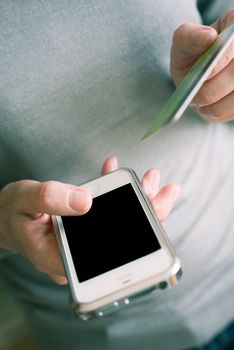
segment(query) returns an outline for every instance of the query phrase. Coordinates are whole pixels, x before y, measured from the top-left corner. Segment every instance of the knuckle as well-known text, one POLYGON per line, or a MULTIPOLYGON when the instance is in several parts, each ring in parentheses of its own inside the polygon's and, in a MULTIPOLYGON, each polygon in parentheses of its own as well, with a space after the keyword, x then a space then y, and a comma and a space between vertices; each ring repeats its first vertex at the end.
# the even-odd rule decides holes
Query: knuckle
POLYGON ((4 187, 3 188, 1 191, 1 202, 7 212, 10 213, 16 212, 18 208, 18 199, 20 196, 21 191, 25 186, 28 180, 22 180, 18 181, 10 183, 4 187))
POLYGON ((46 270, 45 266, 36 264, 34 264, 35 267, 38 272, 43 273, 48 273, 47 268, 46 270))
POLYGON ((12 184, 15 186, 17 194, 19 194, 25 190, 27 188, 35 184, 35 183, 39 183, 37 181, 26 179, 22 179, 24 180, 20 180, 12 184))
POLYGON ((37 183, 37 181, 25 179, 24 179, 14 182, 13 182, 4 187, 1 193, 4 194, 5 204, 8 209, 12 212, 17 212, 21 210, 22 198, 24 198, 24 194, 30 186, 31 186, 36 183, 37 183))
POLYGON ((1 189, 1 193, 5 193, 6 192, 11 194, 12 195, 20 190, 26 185, 28 181, 31 181, 29 180, 20 180, 18 181, 9 183, 1 189))
POLYGON ((226 27, 234 23, 234 9, 232 9, 226 13, 222 18, 222 24, 225 28, 226 27))
POLYGON ((155 204, 155 208, 156 214, 160 221, 164 221, 166 219, 167 215, 167 211, 163 205, 162 206, 159 202, 155 204))
POLYGON ((42 208, 49 209, 52 207, 54 195, 55 193, 55 186, 56 182, 54 181, 50 181, 46 182, 43 182, 41 186, 40 197, 42 208))
POLYGON ((213 120, 218 122, 222 120, 225 116, 225 114, 220 111, 216 110, 218 111, 216 111, 212 113, 211 114, 213 118, 213 120))
POLYGON ((16 184, 19 188, 21 188, 27 186, 31 183, 31 180, 23 179, 24 180, 20 180, 14 183, 16 184))
POLYGON ((221 117, 216 117, 214 116, 210 118, 209 121, 210 122, 214 124, 220 124, 225 122, 225 118, 221 117))
POLYGON ((186 22, 182 24, 176 29, 175 33, 179 34, 183 32, 187 31, 190 26, 190 23, 186 22))
POLYGON ((224 15, 217 20, 217 24, 219 29, 219 31, 221 31, 225 28, 232 24, 234 24, 234 8, 233 8, 229 10, 224 14, 224 15))
POLYGON ((182 33, 186 32, 188 29, 189 25, 190 24, 186 22, 186 23, 181 24, 175 31, 173 35, 173 37, 172 41, 174 46, 177 46, 179 42, 180 45, 180 43, 182 33))
POLYGON ((196 103, 197 101, 198 105, 211 105, 214 101, 214 97, 211 92, 211 90, 204 85, 198 93, 196 99, 196 103))
POLYGON ((218 109, 217 107, 215 108, 214 108, 210 106, 208 109, 206 106, 205 111, 201 108, 199 111, 202 116, 206 119, 207 118, 210 122, 215 123, 221 123, 225 117, 225 115, 223 111, 218 109))
POLYGON ((217 108, 215 108, 211 106, 210 108, 209 106, 209 110, 208 114, 210 115, 212 120, 216 122, 219 122, 223 117, 224 119, 225 115, 224 111, 216 107, 217 108))

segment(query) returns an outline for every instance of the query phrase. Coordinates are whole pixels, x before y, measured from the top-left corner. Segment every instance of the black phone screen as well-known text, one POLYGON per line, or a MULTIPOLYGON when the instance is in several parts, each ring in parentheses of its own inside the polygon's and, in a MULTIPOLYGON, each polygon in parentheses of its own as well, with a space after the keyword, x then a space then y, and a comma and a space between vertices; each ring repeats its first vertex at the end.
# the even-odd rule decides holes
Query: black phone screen
POLYGON ((97 197, 93 199, 93 203, 91 208, 85 215, 77 216, 62 217, 64 227, 79 282, 83 282, 97 276, 154 252, 161 248, 159 243, 135 192, 131 184, 127 184, 97 197))

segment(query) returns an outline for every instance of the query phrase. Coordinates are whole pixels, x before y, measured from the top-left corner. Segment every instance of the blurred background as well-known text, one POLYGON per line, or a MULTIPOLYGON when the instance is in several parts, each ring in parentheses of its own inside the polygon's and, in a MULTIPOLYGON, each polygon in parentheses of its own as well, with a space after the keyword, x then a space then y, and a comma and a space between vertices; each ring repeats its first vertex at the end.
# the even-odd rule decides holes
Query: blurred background
POLYGON ((13 298, 10 294, 4 281, 0 275, 0 350, 36 350, 36 349, 30 336, 25 320, 24 315, 20 307, 13 298))

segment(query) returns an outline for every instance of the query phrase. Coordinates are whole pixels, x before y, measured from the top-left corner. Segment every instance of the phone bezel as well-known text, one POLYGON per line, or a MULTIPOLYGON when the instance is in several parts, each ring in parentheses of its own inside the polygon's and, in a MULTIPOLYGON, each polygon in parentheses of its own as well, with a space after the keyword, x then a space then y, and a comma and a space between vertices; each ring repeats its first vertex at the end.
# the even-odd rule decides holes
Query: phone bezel
POLYGON ((80 283, 78 279, 64 228, 61 217, 55 216, 53 220, 55 224, 56 231, 61 250, 66 271, 72 291, 74 301, 79 304, 89 304, 106 297, 118 293, 122 294, 121 291, 132 288, 136 285, 151 279, 156 276, 162 276, 170 271, 175 262, 175 254, 167 238, 163 229, 142 189, 139 181, 134 171, 128 168, 121 168, 116 171, 112 172, 83 184, 81 186, 88 189, 91 193, 93 198, 129 183, 131 184, 151 225, 156 236, 160 244, 161 248, 155 252, 93 278, 80 283))

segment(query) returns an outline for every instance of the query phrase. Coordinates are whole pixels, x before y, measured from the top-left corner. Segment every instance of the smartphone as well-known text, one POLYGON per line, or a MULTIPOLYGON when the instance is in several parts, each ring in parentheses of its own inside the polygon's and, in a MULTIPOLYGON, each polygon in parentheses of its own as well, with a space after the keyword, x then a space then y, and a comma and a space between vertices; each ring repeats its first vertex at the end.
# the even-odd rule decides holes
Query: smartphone
POLYGON ((137 301, 141 297, 158 288, 163 289, 176 284, 181 275, 181 265, 165 232, 143 190, 136 174, 131 168, 120 168, 119 170, 106 174, 81 185, 92 193, 93 201, 91 208, 86 214, 79 216, 53 216, 53 221, 71 291, 72 299, 77 315, 82 319, 87 320, 100 317, 118 310, 137 301))
POLYGON ((180 119, 185 110, 193 99, 220 59, 234 39, 234 25, 231 25, 220 33, 214 43, 200 56, 187 74, 177 87, 174 92, 153 121, 142 139, 143 140, 162 129, 167 125, 172 124, 180 119))

